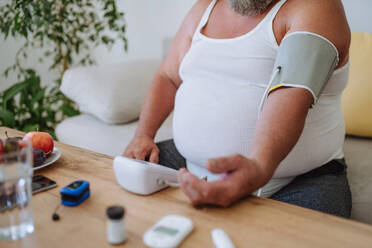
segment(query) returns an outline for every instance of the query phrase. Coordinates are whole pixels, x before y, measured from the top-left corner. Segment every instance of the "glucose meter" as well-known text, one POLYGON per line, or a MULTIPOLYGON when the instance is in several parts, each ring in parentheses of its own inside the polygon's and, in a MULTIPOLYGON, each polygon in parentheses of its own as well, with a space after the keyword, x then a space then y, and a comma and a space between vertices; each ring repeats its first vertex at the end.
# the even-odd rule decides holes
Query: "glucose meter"
POLYGON ((159 220, 158 222, 147 231, 145 233, 143 237, 143 241, 146 246, 156 248, 171 248, 178 247, 181 243, 193 229, 193 222, 188 218, 182 216, 176 215, 168 215, 159 220))

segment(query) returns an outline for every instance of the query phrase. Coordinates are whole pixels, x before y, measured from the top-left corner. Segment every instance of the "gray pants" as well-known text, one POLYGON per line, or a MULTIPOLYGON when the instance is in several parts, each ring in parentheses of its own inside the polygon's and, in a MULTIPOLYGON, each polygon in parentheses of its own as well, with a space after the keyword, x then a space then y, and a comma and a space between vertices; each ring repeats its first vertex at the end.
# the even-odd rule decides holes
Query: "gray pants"
MULTIPOLYGON (((298 176, 289 184, 270 197, 272 199, 307 208, 342 217, 350 218, 351 210, 351 194, 346 174, 347 167, 344 160, 334 160, 322 166, 302 175, 298 176)), ((160 150, 159 157, 159 164, 175 169, 186 167, 186 161, 177 150, 172 139, 157 144, 160 150)))

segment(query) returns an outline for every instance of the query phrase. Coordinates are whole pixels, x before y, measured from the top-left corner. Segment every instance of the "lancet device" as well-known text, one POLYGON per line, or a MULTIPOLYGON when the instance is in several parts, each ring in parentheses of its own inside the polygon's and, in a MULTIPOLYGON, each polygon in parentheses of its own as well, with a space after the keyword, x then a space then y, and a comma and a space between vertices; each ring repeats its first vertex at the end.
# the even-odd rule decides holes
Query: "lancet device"
POLYGON ((169 186, 178 186, 177 179, 177 170, 173 169, 160 165, 144 161, 128 158, 121 156, 117 156, 114 160, 113 165, 114 171, 116 178, 117 182, 125 189, 130 192, 142 195, 148 195, 161 190, 169 186))

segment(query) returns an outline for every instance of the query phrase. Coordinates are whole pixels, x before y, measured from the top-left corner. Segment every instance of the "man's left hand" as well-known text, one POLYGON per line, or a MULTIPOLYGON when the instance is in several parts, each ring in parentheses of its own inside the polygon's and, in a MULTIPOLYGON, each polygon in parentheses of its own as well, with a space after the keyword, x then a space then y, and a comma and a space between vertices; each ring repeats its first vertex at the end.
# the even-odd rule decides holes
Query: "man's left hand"
POLYGON ((241 198, 250 194, 268 182, 272 175, 273 174, 264 169, 256 160, 245 157, 239 154, 231 155, 231 156, 208 160, 206 165, 207 169, 213 173, 223 173, 224 175, 218 180, 211 182, 199 179, 185 169, 180 169, 178 175, 178 180, 182 190, 189 198, 193 205, 198 205, 211 204, 226 207, 241 198))

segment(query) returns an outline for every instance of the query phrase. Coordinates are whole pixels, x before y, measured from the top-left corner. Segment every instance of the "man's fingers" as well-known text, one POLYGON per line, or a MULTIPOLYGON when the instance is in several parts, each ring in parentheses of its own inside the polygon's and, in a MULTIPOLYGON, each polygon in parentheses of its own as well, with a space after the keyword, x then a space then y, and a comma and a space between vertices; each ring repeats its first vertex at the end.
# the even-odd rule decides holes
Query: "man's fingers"
POLYGON ((136 150, 134 151, 135 159, 139 160, 143 160, 143 161, 145 160, 148 153, 147 151, 138 149, 139 150, 136 150))
POLYGON ((122 155, 125 157, 131 158, 135 158, 135 157, 133 152, 125 151, 122 155))
POLYGON ((190 173, 185 169, 184 170, 183 168, 179 170, 178 176, 178 180, 180 184, 182 190, 189 198, 193 205, 196 205, 205 204, 205 201, 207 197, 206 187, 202 187, 207 184, 204 180, 200 180, 195 176, 190 173))
POLYGON ((239 154, 235 154, 230 156, 213 159, 208 160, 206 165, 207 169, 213 173, 227 173, 233 171, 237 169, 241 166, 242 160, 246 159, 241 155, 239 154))
POLYGON ((156 146, 155 148, 149 148, 152 150, 146 149, 142 149, 126 150, 123 154, 123 156, 134 159, 141 160, 145 161, 148 157, 150 163, 151 162, 154 163, 158 163, 159 156, 159 151, 156 146))
POLYGON ((159 152, 158 150, 154 148, 153 150, 152 148, 152 151, 150 155, 149 162, 156 163, 156 165, 159 161, 159 152))
POLYGON ((217 158, 215 159, 209 159, 206 164, 206 167, 210 172, 219 174, 220 173, 225 173, 231 169, 226 169, 227 165, 227 159, 225 158, 217 158))
POLYGON ((232 200, 233 199, 229 196, 234 194, 233 189, 230 185, 228 180, 219 180, 212 182, 206 182, 205 180, 201 180, 184 169, 179 170, 178 178, 179 182, 184 193, 188 196, 191 201, 193 205, 212 204, 223 206, 227 206, 231 204, 232 200))

